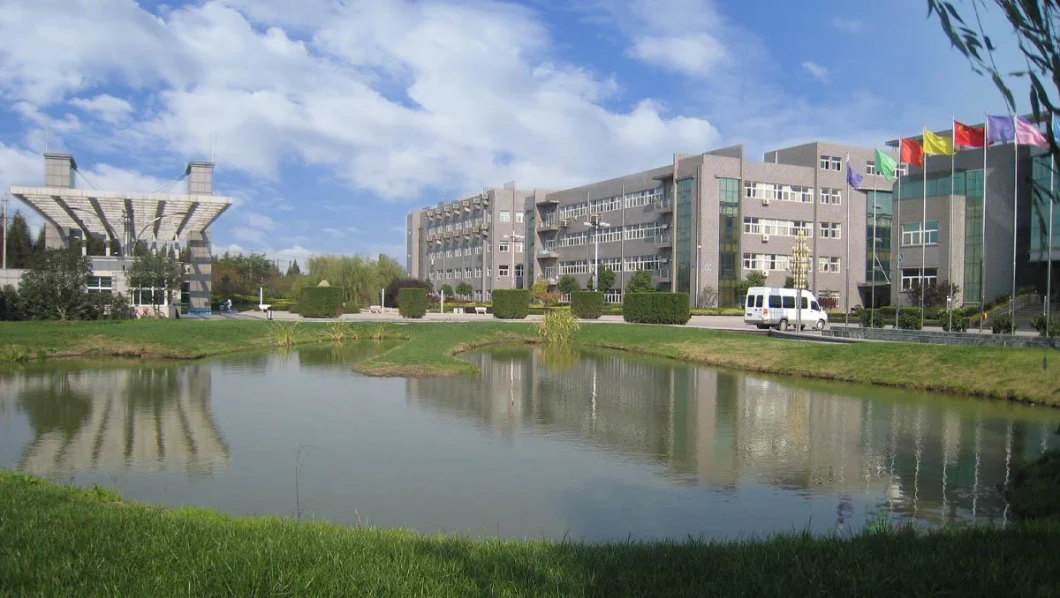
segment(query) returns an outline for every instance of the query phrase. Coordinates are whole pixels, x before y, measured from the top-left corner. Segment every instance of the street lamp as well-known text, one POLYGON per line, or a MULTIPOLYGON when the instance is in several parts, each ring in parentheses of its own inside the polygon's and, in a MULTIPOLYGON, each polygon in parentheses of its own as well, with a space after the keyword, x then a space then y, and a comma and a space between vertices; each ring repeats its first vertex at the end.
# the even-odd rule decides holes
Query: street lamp
POLYGON ((598 242, 598 232, 600 228, 608 228, 611 224, 599 220, 599 215, 595 214, 590 216, 589 221, 582 224, 594 230, 594 253, 593 276, 593 290, 598 292, 599 278, 598 251, 599 240, 598 242))
POLYGON ((509 251, 511 255, 510 261, 511 265, 510 276, 512 279, 512 289, 516 288, 515 283, 515 243, 525 241, 525 235, 510 234, 512 235, 507 234, 502 235, 502 239, 510 241, 509 246, 509 251))

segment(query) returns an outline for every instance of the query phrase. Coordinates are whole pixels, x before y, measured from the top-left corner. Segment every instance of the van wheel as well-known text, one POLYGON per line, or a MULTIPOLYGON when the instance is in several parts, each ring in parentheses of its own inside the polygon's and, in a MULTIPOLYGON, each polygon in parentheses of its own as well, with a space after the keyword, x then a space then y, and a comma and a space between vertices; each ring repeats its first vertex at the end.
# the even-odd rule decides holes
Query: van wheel
POLYGON ((789 328, 788 322, 786 319, 782 319, 778 324, 777 326, 777 330, 783 331, 787 331, 789 328))
POLYGON ((821 320, 818 320, 815 326, 815 330, 821 331, 824 330, 825 326, 825 322, 823 319, 819 319, 821 320))

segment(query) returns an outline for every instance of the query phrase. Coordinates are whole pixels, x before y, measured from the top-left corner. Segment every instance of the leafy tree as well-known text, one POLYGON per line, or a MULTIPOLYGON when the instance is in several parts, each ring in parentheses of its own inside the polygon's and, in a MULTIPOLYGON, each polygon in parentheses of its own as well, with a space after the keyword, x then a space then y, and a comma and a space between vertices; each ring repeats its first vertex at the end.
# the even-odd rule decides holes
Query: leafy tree
POLYGON ((558 288, 561 293, 569 295, 569 294, 581 289, 580 285, 575 277, 570 274, 564 274, 558 282, 558 288))
POLYGON ((717 306, 718 302, 718 292, 712 285, 706 285, 701 290, 698 297, 698 307, 703 308, 712 308, 717 306))
POLYGON ((786 288, 793 289, 795 286, 794 281, 794 277, 790 275, 788 275, 785 279, 784 288, 786 288))
POLYGON ((398 293, 401 288, 422 288, 426 290, 427 286, 426 282, 421 280, 409 278, 398 278, 391 281, 385 288, 384 296, 386 307, 398 307, 397 301, 398 293))
MULTIPOLYGON (((597 273, 599 280, 597 291, 605 293, 613 287, 615 283, 616 277, 615 273, 609 268, 605 266, 598 266, 597 273)), ((592 289, 594 284, 594 278, 590 277, 587 288, 592 289)))
POLYGON ((646 270, 641 270, 634 273, 627 284, 626 291, 627 294, 637 293, 652 292, 656 290, 652 280, 651 273, 646 270))
POLYGON ((6 285, 0 292, 0 320, 9 321, 15 321, 23 319, 23 301, 18 291, 11 285, 6 285))
POLYGON ((73 249, 48 249, 35 257, 29 269, 22 277, 20 283, 20 294, 25 315, 35 319, 55 319, 64 320, 85 318, 93 305, 86 290, 88 278, 91 274, 91 265, 88 256, 80 256, 80 251, 73 249))
MULTIPOLYGON (((947 307, 947 297, 956 297, 959 292, 959 286, 946 280, 928 283, 924 288, 924 307, 947 307)), ((910 289, 906 292, 912 305, 919 305, 921 290, 920 280, 914 279, 911 284, 910 289)))
POLYGON ((473 289, 469 283, 463 282, 456 286, 455 290, 456 294, 465 298, 466 299, 471 297, 473 293, 473 289))
POLYGON ((28 225, 21 213, 16 211, 8 226, 7 264, 9 268, 22 269, 29 267, 34 249, 28 225))
POLYGON ((745 279, 736 284, 736 294, 738 302, 742 301, 750 287, 765 286, 766 280, 766 275, 760 271, 752 270, 746 275, 745 279))
MULTIPOLYGON (((129 288, 151 289, 166 289, 165 293, 171 295, 174 290, 179 290, 182 279, 181 267, 173 254, 167 251, 153 251, 137 257, 129 267, 127 277, 129 288)), ((164 293, 151 293, 151 306, 157 306, 164 293)))
POLYGON ((531 288, 531 295, 532 299, 543 303, 548 292, 548 285, 543 276, 538 276, 531 288))
POLYGON ((448 284, 443 284, 441 288, 442 293, 447 297, 454 297, 454 290, 452 286, 448 284))
POLYGON ((293 277, 301 275, 301 271, 299 266, 297 260, 293 260, 289 266, 285 275, 287 277, 293 277))
POLYGON ((41 254, 47 249, 46 232, 46 225, 41 227, 35 240, 32 246, 32 254, 41 254))

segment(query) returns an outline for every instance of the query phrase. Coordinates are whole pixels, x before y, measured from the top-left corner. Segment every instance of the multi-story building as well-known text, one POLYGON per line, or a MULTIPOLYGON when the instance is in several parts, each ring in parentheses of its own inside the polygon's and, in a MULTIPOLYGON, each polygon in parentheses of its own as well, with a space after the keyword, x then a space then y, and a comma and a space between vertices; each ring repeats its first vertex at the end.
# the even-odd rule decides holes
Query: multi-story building
MULTIPOLYGON (((616 282, 606 295, 608 302, 619 302, 630 277, 639 270, 649 271, 657 288, 689 293, 696 304, 706 304, 714 295, 721 306, 737 305, 736 286, 751 270, 763 271, 769 285, 783 286, 791 272, 792 249, 798 230, 805 234, 812 259, 807 284, 819 296, 834 299, 839 306, 867 303, 874 275, 884 297, 890 277, 891 184, 874 170, 874 150, 820 142, 767 152, 762 162, 747 160, 741 145, 698 154, 677 154, 669 165, 561 191, 513 192, 525 198, 525 252, 519 276, 504 276, 485 265, 481 276, 472 264, 472 277, 485 289, 528 286, 540 277, 555 286, 563 275, 574 275, 586 287, 597 263, 616 272, 616 282), (865 178, 862 190, 846 189, 846 157, 865 178), (869 242, 875 229, 878 240, 874 270, 869 242), (868 196, 876 198, 876 213, 865 210, 868 196)), ((427 273, 439 273, 437 249, 434 269, 425 266, 424 240, 446 243, 448 230, 436 230, 466 216, 452 214, 455 205, 471 201, 464 213, 475 219, 476 197, 409 214, 409 269, 413 276, 449 281, 450 266, 443 267, 444 279, 427 273), (434 220, 424 221, 425 213, 434 213, 434 220)), ((497 247, 496 242, 458 238, 456 244, 468 242, 497 247)), ((499 261, 478 257, 473 252, 470 258, 483 264, 495 264, 499 261)), ((477 199, 485 205, 494 190, 477 199)), ((504 230, 499 236, 524 234, 504 230)), ((483 212, 497 214, 496 205, 483 212)))
POLYGON ((429 280, 439 289, 446 284, 455 289, 465 283, 472 288, 471 299, 489 300, 493 289, 523 288, 528 285, 525 273, 525 203, 535 193, 517 190, 513 182, 501 188, 488 188, 477 194, 450 202, 440 202, 433 207, 414 210, 407 215, 407 267, 412 277, 429 280))

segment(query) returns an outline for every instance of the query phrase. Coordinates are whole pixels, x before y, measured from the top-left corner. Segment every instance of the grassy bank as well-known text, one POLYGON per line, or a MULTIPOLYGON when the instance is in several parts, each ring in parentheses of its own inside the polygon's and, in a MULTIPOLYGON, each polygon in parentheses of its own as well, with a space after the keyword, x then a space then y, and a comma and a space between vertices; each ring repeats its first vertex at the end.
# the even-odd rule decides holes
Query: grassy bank
MULTIPOLYGON (((582 326, 575 339, 577 343, 748 371, 1024 401, 1060 406, 1060 362, 1043 371, 1041 350, 886 343, 837 344, 809 343, 774 339, 758 335, 688 328, 599 323, 582 326)), ((116 323, 65 323, 31 322, 0 323, 0 353, 23 352, 62 356, 124 356, 169 358, 196 358, 243 350, 265 349, 271 346, 268 323, 257 321, 183 322, 141 321, 116 323)), ((476 367, 456 357, 459 352, 491 343, 533 341, 537 339, 534 324, 486 322, 452 323, 346 324, 347 337, 406 339, 395 348, 358 365, 359 372, 374 375, 434 376, 474 373, 476 367)), ((327 341, 332 323, 301 323, 291 330, 292 344, 327 341)))
POLYGON ((585 544, 568 542, 474 540, 452 537, 427 537, 404 531, 389 531, 267 518, 236 518, 201 509, 170 510, 129 502, 108 491, 66 488, 35 478, 0 471, 0 594, 173 596, 180 595, 380 595, 616 596, 673 595, 966 595, 970 589, 976 595, 1050 595, 1060 583, 1055 554, 1060 550, 1060 527, 1048 525, 917 535, 911 533, 868 535, 848 540, 799 536, 781 537, 744 544, 656 543, 585 544))

